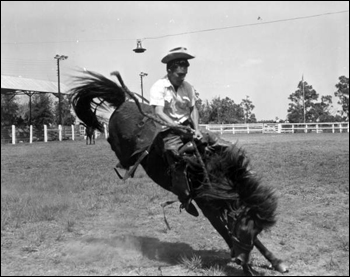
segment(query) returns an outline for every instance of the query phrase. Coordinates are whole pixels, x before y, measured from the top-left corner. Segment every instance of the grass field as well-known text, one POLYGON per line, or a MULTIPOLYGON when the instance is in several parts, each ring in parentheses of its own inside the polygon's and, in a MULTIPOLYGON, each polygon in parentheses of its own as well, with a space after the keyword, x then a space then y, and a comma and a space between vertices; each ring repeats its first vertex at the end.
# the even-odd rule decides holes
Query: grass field
MULTIPOLYGON (((152 182, 140 167, 134 178, 122 183, 112 169, 118 161, 105 140, 97 140, 96 145, 85 145, 85 141, 73 141, 9 145, 1 145, 1 275, 157 275, 238 276, 242 274, 241 268, 229 262, 229 251, 223 240, 204 217, 193 218, 185 212, 179 213, 178 204, 165 208, 171 230, 166 229, 160 204, 175 197, 152 182)), ((290 272, 283 275, 339 275, 349 276, 349 134, 279 134, 273 135, 246 135, 224 136, 226 140, 235 141, 246 150, 254 169, 262 178, 262 182, 275 187, 279 195, 278 220, 276 226, 260 235, 263 243, 289 265, 290 272)), ((251 264, 258 275, 282 275, 268 269, 268 262, 254 249, 251 264)))

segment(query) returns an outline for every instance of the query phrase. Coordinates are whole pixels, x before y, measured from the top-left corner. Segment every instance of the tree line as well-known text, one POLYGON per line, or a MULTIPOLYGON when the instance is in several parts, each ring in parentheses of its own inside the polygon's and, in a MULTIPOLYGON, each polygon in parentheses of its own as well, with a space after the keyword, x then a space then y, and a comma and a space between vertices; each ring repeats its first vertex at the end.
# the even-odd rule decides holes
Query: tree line
MULTIPOLYGON (((349 120, 349 77, 341 76, 335 87, 338 90, 334 92, 334 96, 338 98, 338 103, 341 109, 334 113, 332 107, 333 100, 331 95, 322 96, 319 100, 319 94, 306 81, 302 80, 298 83, 297 90, 289 95, 288 99, 290 100, 289 107, 287 111, 287 115, 285 120, 276 118, 268 121, 269 122, 283 122, 287 121, 291 123, 316 122, 340 122, 349 120)), ((249 95, 238 104, 228 97, 224 98, 216 97, 210 102, 209 101, 203 102, 200 98, 197 102, 197 106, 200 116, 200 123, 205 124, 224 124, 245 123, 268 122, 266 121, 258 121, 253 111, 255 107, 249 97, 249 95)))
MULTIPOLYGON (((32 125, 38 129, 43 129, 43 124, 50 126, 59 124, 59 108, 58 101, 53 101, 49 93, 35 93, 30 98, 30 103, 19 103, 18 96, 11 94, 1 94, 1 126, 15 125, 21 127, 32 125)), ((63 95, 61 98, 61 109, 62 125, 70 125, 75 123, 76 117, 72 114, 70 101, 68 96, 63 95)))
MULTIPOLYGON (((341 76, 338 83, 335 86, 336 90, 333 95, 338 98, 338 104, 342 108, 335 113, 331 111, 333 101, 331 95, 322 96, 319 100, 319 95, 312 86, 302 79, 298 84, 296 91, 290 94, 288 98, 290 101, 287 113, 286 120, 291 123, 314 122, 337 122, 349 120, 349 77, 341 76)), ((40 130, 44 124, 49 125, 58 125, 59 121, 59 112, 58 101, 53 101, 49 93, 38 93, 31 96, 31 105, 27 104, 20 104, 16 95, 10 94, 1 94, 1 126, 17 125, 18 126, 27 126, 31 124, 40 130)), ((202 101, 197 92, 197 100, 196 105, 199 112, 201 124, 225 124, 244 123, 267 122, 265 121, 258 121, 253 111, 255 106, 248 96, 239 103, 228 97, 222 98, 216 97, 210 101, 202 101)), ((76 118, 72 113, 70 100, 68 95, 61 95, 61 109, 62 125, 70 125, 75 123, 76 118)), ((284 120, 276 118, 268 122, 284 122, 284 120)))

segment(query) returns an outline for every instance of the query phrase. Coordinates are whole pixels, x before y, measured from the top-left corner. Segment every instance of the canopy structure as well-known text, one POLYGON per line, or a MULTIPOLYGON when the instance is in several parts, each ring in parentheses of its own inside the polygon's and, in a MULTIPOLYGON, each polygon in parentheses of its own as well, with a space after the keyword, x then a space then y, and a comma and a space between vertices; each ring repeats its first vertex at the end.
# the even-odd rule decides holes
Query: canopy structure
MULTIPOLYGON (((27 92, 38 93, 51 93, 58 97, 58 83, 49 81, 32 79, 12 76, 1 75, 1 94, 14 94, 21 95, 29 93, 27 92)), ((61 83, 60 86, 60 92, 63 94, 67 94, 69 88, 65 85, 61 83)))
MULTIPOLYGON (((35 94, 46 93, 50 93, 57 97, 59 97, 58 87, 58 83, 44 80, 39 80, 27 78, 18 77, 3 75, 1 75, 1 95, 14 95, 12 96, 21 95, 29 95, 30 119, 31 124, 31 97, 35 94)), ((60 83, 60 94, 64 94, 64 95, 68 94, 69 89, 65 84, 60 83)))

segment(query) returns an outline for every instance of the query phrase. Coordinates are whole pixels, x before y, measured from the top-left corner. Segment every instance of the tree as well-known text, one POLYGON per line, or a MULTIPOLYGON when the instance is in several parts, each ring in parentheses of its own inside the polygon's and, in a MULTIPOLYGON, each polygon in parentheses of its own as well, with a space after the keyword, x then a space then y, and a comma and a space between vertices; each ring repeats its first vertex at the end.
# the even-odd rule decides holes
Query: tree
POLYGON ((209 120, 210 112, 210 107, 208 102, 207 100, 204 104, 203 102, 200 98, 196 103, 196 106, 198 110, 199 114, 199 122, 202 124, 208 124, 209 120))
POLYGON ((32 125, 39 129, 42 129, 44 124, 49 125, 47 124, 52 124, 54 121, 54 116, 52 110, 52 102, 48 94, 42 93, 38 94, 33 95, 32 101, 32 125))
POLYGON ((252 113, 252 111, 255 107, 252 103, 252 102, 253 101, 249 100, 249 96, 247 96, 246 99, 242 99, 242 101, 240 105, 243 108, 244 112, 244 122, 247 123, 254 123, 257 121, 255 116, 256 115, 252 113))
POLYGON ((15 101, 17 101, 17 97, 13 94, 1 94, 1 126, 8 126, 13 124, 16 125, 18 118, 19 120, 18 112, 19 108, 19 104, 15 101))
MULTIPOLYGON (((74 115, 71 112, 71 106, 70 99, 66 96, 61 96, 61 109, 62 125, 70 125, 74 124, 76 119, 74 115)), ((59 123, 59 109, 58 100, 55 104, 55 121, 58 126, 59 123)))
POLYGON ((241 106, 236 104, 235 104, 233 100, 227 97, 223 99, 219 98, 221 97, 217 97, 212 100, 212 101, 209 106, 209 114, 208 123, 230 124, 234 123, 243 122, 244 120, 244 112, 241 106))
POLYGON ((304 81, 300 81, 298 85, 298 89, 287 98, 292 101, 289 105, 287 117, 289 122, 294 123, 299 123, 304 122, 304 104, 305 106, 305 121, 308 122, 312 121, 313 117, 313 112, 310 111, 317 100, 319 95, 313 88, 304 81))
POLYGON ((313 103, 312 102, 312 107, 309 112, 310 116, 309 117, 311 122, 330 122, 334 121, 334 116, 330 114, 330 112, 332 101, 332 96, 328 95, 326 96, 322 96, 321 98, 321 102, 313 103))
POLYGON ((346 76, 342 76, 340 77, 339 78, 339 83, 335 85, 338 90, 333 94, 336 95, 334 96, 339 97, 338 105, 339 103, 342 107, 342 111, 340 111, 341 115, 344 116, 344 114, 347 118, 345 119, 349 120, 349 78, 345 77, 346 76))

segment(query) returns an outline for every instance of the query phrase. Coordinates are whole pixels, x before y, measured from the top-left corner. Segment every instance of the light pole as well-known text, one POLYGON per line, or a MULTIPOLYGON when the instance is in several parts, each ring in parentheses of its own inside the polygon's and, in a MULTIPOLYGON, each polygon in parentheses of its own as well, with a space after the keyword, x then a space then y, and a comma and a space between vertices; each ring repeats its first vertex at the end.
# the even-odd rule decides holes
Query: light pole
POLYGON ((61 55, 55 54, 57 55, 53 58, 57 59, 57 67, 58 83, 58 90, 59 106, 58 108, 59 112, 59 125, 63 124, 62 123, 61 112, 61 100, 60 83, 60 60, 64 60, 68 58, 68 56, 61 55))
POLYGON ((148 74, 143 72, 140 73, 141 83, 141 91, 142 99, 142 103, 144 103, 143 88, 143 77, 148 76, 148 74))

